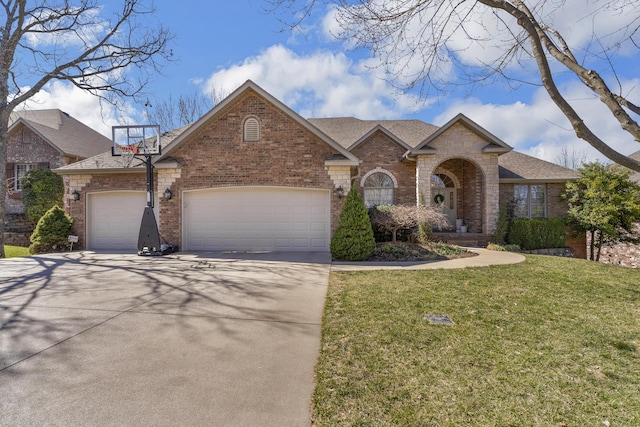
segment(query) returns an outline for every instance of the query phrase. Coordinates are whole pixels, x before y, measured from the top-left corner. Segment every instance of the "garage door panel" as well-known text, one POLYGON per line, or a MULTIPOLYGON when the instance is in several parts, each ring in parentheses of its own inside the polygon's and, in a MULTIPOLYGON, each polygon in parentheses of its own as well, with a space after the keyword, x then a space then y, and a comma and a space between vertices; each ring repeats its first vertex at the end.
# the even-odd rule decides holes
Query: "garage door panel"
POLYGON ((241 187, 189 192, 184 193, 184 226, 183 233, 185 250, 298 250, 327 251, 329 246, 330 194, 325 190, 279 188, 241 187))
POLYGON ((115 250, 136 251, 137 243, 141 220, 146 202, 146 192, 106 192, 88 194, 87 225, 87 248, 97 250, 115 250))

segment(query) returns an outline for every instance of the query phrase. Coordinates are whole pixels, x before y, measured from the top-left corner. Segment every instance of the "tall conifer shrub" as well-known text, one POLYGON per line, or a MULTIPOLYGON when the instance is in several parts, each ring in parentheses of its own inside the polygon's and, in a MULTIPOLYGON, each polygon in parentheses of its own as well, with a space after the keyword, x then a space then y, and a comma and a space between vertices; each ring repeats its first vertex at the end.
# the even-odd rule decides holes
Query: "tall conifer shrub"
POLYGON ((332 238, 330 246, 331 255, 335 259, 351 261, 358 261, 367 259, 374 255, 375 251, 375 240, 367 208, 365 207, 362 199, 356 186, 354 185, 347 196, 340 217, 338 226, 332 238))

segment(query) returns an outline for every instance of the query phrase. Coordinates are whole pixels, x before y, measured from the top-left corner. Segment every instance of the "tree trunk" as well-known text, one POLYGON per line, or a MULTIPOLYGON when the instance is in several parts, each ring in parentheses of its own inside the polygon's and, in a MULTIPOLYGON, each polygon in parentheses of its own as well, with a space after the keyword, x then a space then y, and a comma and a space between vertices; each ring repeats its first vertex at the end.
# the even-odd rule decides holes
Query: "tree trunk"
POLYGON ((9 97, 9 93, 7 81, 8 78, 6 73, 2 67, 0 67, 0 258, 5 258, 4 247, 4 230, 5 212, 7 208, 7 150, 9 127, 9 118, 12 108, 8 105, 7 101, 9 97))
MULTIPOLYGON (((7 153, 8 135, 9 109, 4 101, 4 105, 0 105, 0 258, 5 258, 5 253, 4 249, 5 241, 5 212, 6 208, 7 186, 6 167, 7 153)), ((1 98, 0 103, 7 98, 1 98)), ((0 89, 0 96, 2 96, 1 91, 0 89)))
POLYGON ((604 233, 600 232, 598 238, 598 246, 597 244, 598 249, 597 253, 596 260, 598 263, 600 261, 601 249, 603 244, 604 238, 604 233))
POLYGON ((394 242, 394 244, 397 240, 397 231, 398 231, 400 227, 394 227, 392 231, 392 242, 394 242))
POLYGON ((595 259, 595 231, 593 230, 590 231, 591 234, 590 243, 589 260, 594 261, 595 259))

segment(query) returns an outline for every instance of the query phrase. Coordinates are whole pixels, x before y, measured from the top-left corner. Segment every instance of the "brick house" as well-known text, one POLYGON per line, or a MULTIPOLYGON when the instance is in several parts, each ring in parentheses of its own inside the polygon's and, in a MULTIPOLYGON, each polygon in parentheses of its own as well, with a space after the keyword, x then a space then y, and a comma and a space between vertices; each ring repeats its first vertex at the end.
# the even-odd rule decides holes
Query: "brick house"
POLYGON ((24 209, 22 203, 22 179, 31 169, 38 168, 55 169, 103 152, 109 149, 111 143, 109 139, 58 109, 49 109, 45 110, 28 110, 16 111, 11 114, 8 135, 6 174, 8 189, 6 200, 5 228, 6 232, 5 240, 7 244, 28 245, 33 226, 24 216, 24 209))
MULTIPOLYGON (((417 120, 374 121, 351 118, 305 119, 251 81, 247 82, 192 125, 162 134, 162 154, 154 157, 156 213, 161 237, 185 250, 286 250, 327 251, 344 202, 344 195, 353 183, 360 189, 367 205, 382 204, 442 203, 454 229, 459 219, 472 233, 489 237, 495 228, 501 198, 517 199, 517 213, 522 216, 561 216, 567 210, 557 197, 565 182, 576 177, 575 172, 520 153, 463 115, 459 115, 440 128, 417 120)), ((145 167, 136 160, 127 168, 108 152, 56 169, 64 178, 68 197, 74 192, 81 194, 78 202, 67 198, 66 209, 75 220, 75 231, 80 237, 80 246, 89 249, 135 250, 142 211, 146 203, 145 167)))

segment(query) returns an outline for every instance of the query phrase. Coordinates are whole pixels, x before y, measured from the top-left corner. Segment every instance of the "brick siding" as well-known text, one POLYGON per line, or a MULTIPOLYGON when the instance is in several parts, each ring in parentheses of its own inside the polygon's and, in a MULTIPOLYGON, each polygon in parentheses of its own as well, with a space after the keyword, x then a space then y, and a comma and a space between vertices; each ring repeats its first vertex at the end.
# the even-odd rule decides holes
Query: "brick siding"
MULTIPOLYGON (((380 131, 374 133, 371 137, 352 150, 352 153, 357 157, 362 160, 360 167, 360 176, 364 176, 368 172, 377 168, 381 168, 393 174, 397 181, 399 187, 395 189, 395 204, 416 204, 415 173, 415 162, 402 161, 402 156, 407 150, 380 131)), ((360 187, 361 195, 364 188, 360 187)))
POLYGON ((6 198, 6 208, 5 212, 8 214, 20 214, 25 212, 21 201, 21 192, 13 192, 14 172, 15 164, 35 164, 52 169, 65 165, 64 159, 60 152, 38 135, 33 132, 27 127, 23 125, 18 125, 11 133, 8 138, 7 151, 7 162, 6 175, 10 185, 9 191, 6 198))

